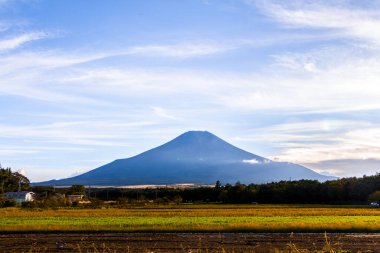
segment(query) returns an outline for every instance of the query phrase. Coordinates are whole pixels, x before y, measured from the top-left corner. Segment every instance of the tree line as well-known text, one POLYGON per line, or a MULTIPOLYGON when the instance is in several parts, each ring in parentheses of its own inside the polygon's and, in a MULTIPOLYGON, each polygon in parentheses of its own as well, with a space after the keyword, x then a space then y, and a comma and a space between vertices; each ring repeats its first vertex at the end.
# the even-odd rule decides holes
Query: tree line
POLYGON ((91 188, 80 185, 75 185, 68 188, 57 188, 46 186, 30 186, 29 180, 24 176, 17 172, 12 172, 10 168, 5 169, 0 168, 0 194, 9 191, 17 191, 20 185, 23 190, 30 190, 35 192, 41 198, 46 198, 57 196, 57 193, 66 194, 85 194, 87 199, 98 201, 116 201, 119 203, 179 203, 183 202, 188 203, 235 203, 296 204, 364 204, 370 201, 380 201, 380 174, 369 176, 345 178, 323 182, 315 180, 284 181, 261 184, 242 184, 238 182, 234 184, 223 184, 218 181, 214 187, 186 188, 185 189, 164 187, 160 188, 134 189, 112 188, 91 188))
POLYGON ((232 203, 247 203, 286 204, 365 204, 369 201, 380 201, 380 173, 372 176, 345 178, 323 182, 315 180, 284 181, 261 184, 242 184, 238 182, 233 185, 229 184, 222 185, 219 181, 215 183, 215 187, 208 187, 181 189, 169 188, 145 189, 122 189, 118 188, 98 189, 87 189, 87 195, 93 198, 97 198, 103 200, 121 200, 142 201, 151 200, 157 202, 178 202, 179 198, 182 202, 209 202, 232 203))

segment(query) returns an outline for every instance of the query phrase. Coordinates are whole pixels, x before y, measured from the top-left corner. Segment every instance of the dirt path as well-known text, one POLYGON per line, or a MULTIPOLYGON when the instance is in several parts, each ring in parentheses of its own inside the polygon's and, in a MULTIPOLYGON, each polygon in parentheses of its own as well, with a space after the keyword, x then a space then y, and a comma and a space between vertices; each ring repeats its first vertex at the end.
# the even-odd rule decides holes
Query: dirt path
MULTIPOLYGON (((73 233, 69 234, 4 234, 0 235, 0 252, 95 252, 152 252, 156 253, 171 252, 177 252, 186 253, 195 252, 199 253, 204 252, 232 252, 236 253, 241 252, 267 252, 276 248, 284 250, 290 248, 289 243, 295 244, 298 249, 319 250, 323 249, 326 245, 324 234, 318 233, 297 233, 293 234, 285 233, 201 233, 194 234, 184 233, 128 233, 76 234, 73 233)), ((332 247, 336 249, 340 248, 352 252, 380 252, 380 234, 327 234, 332 247)))

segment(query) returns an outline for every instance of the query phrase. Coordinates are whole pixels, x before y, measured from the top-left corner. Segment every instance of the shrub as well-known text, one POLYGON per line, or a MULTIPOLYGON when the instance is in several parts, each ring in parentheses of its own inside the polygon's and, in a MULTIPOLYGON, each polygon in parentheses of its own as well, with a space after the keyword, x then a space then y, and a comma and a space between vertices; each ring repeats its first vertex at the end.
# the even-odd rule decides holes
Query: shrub
POLYGON ((379 202, 380 202, 380 191, 376 191, 372 193, 368 196, 368 201, 371 202, 376 202, 374 201, 379 202))
POLYGON ((9 207, 17 206, 18 204, 15 200, 6 198, 4 196, 0 195, 0 208, 9 207))

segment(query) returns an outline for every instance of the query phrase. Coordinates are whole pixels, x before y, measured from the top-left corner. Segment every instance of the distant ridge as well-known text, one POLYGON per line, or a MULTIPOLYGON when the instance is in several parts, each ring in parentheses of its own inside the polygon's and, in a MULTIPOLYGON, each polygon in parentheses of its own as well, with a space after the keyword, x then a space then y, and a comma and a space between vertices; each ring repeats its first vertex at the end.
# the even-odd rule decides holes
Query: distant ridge
POLYGON ((336 178, 319 174, 301 165, 283 162, 276 162, 248 152, 236 147, 207 131, 189 131, 162 145, 130 158, 116 160, 112 162, 78 176, 59 180, 53 180, 32 184, 36 185, 52 185, 59 186, 77 184, 107 186, 133 185, 189 184, 212 184, 219 180, 224 183, 235 183, 239 181, 243 183, 262 183, 285 180, 293 180, 308 179, 324 181, 336 178))

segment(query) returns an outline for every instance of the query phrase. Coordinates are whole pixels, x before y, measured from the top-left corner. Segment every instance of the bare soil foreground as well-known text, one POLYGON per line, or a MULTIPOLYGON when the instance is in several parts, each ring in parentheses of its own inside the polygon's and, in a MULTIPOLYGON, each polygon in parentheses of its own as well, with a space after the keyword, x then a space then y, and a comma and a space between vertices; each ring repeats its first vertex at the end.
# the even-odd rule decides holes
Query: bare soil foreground
POLYGON ((232 252, 236 253, 259 252, 380 252, 380 234, 350 233, 332 233, 327 235, 327 242, 324 233, 101 233, 97 234, 73 233, 63 234, 53 233, 41 234, 4 234, 0 235, 0 252, 83 252, 134 252, 157 253, 172 252, 191 253, 214 252, 227 253, 232 252))

